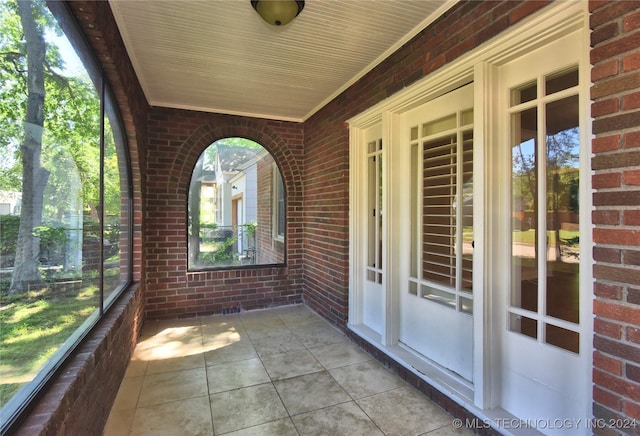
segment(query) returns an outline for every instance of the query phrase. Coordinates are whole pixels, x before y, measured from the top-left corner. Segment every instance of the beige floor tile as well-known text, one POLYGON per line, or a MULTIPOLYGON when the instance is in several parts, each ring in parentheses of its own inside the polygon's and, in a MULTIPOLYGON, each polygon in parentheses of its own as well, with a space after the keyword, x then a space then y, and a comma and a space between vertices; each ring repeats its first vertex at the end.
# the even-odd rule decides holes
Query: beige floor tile
POLYGON ((254 358, 240 361, 209 366, 207 369, 207 374, 209 393, 215 393, 256 385, 270 382, 270 379, 260 359, 254 358))
POLYGON ((242 341, 232 343, 225 345, 217 345, 209 349, 206 345, 204 355, 207 366, 244 360, 259 357, 254 348, 249 340, 240 340, 242 341))
POLYGON ((204 346, 215 344, 223 344, 221 345, 237 342, 244 338, 249 339, 246 331, 239 320, 231 320, 229 321, 211 322, 203 325, 201 329, 202 333, 202 338, 204 346))
POLYGON ((144 356, 140 356, 141 360, 146 360, 151 361, 199 354, 203 352, 203 347, 200 326, 196 327, 181 327, 173 329, 168 328, 139 344, 137 348, 145 351, 144 356))
POLYGON ((274 309, 275 314, 279 317, 286 326, 290 328, 302 326, 306 324, 317 322, 322 320, 319 316, 301 304, 301 305, 283 307, 283 308, 274 309))
POLYGON ((248 330, 256 330, 261 328, 265 329, 272 328, 279 328, 286 327, 280 318, 272 311, 257 311, 255 312, 243 312, 239 317, 244 328, 248 330))
POLYGON ((296 429, 290 418, 287 418, 260 425, 228 433, 225 433, 225 436, 298 436, 299 434, 296 429))
POLYGON ((420 435, 451 424, 452 418, 435 404, 409 386, 399 388, 355 401, 386 435, 393 436, 420 435))
POLYGON ((259 324, 247 326, 245 324, 245 328, 248 334, 249 338, 253 341, 268 338, 282 336, 292 335, 293 333, 278 319, 277 322, 267 324, 259 324))
POLYGON ((149 375, 191 369, 200 368, 205 366, 205 360, 202 352, 196 354, 179 357, 175 357, 155 360, 148 362, 148 366, 146 374, 149 375))
POLYGON ((280 354, 292 351, 304 350, 305 347, 296 335, 287 330, 286 335, 265 337, 252 340, 253 346, 255 347, 256 351, 260 357, 276 354, 280 354))
POLYGON ((375 360, 371 360, 356 364, 342 367, 331 370, 330 373, 334 378, 349 394, 352 398, 357 399, 405 386, 407 385, 398 377, 385 368, 375 360))
POLYGON ((343 334, 326 323, 322 322, 317 324, 309 324, 296 330, 295 333, 303 344, 308 348, 311 348, 324 345, 342 343, 346 343, 347 341, 343 334))
POLYGON ((133 419, 130 436, 174 436, 178 435, 201 436, 209 436, 213 435, 211 412, 207 395, 148 407, 138 408, 133 419))
POLYGON ((292 418, 296 427, 301 435, 334 435, 365 436, 384 435, 362 410, 354 402, 349 402, 299 415, 292 418))
POLYGON ((349 342, 339 342, 341 343, 325 345, 311 348, 309 350, 320 362, 326 369, 331 369, 371 360, 371 356, 366 353, 354 344, 349 342))
POLYGON ((137 377, 146 375, 147 365, 148 367, 148 361, 139 360, 135 360, 133 357, 129 364, 125 373, 124 378, 137 377))
POLYGON ((453 417, 451 417, 451 421, 449 424, 429 432, 424 434, 423 436, 470 436, 475 433, 469 429, 465 428, 458 429, 453 427, 453 417))
POLYGON ((133 409, 119 410, 112 410, 110 414, 105 427, 103 436, 124 436, 129 435, 130 430, 136 410, 132 408, 133 409))
POLYGON ((457 430, 452 427, 453 418, 353 344, 340 332, 302 304, 277 309, 178 321, 152 321, 145 325, 113 406, 105 430, 105 436, 150 435, 214 435, 229 434, 233 436, 356 435, 408 435, 455 436, 472 434, 468 429, 457 430))
POLYGON ((274 355, 266 356, 262 358, 263 363, 272 381, 299 376, 316 372, 323 371, 324 369, 314 356, 305 349, 300 351, 295 351, 274 355))
POLYGON ((138 401, 143 385, 144 377, 130 377, 124 379, 120 386, 112 407, 112 410, 117 411, 131 409, 136 409, 138 401))
POLYGON ((330 375, 327 371, 317 373, 309 374, 298 377, 281 380, 274 383, 277 390, 286 408, 290 415, 296 415, 318 409, 350 401, 350 397, 330 375))
POLYGON ((288 415, 275 389, 271 383, 254 386, 210 395, 211 412, 213 416, 214 430, 216 435, 247 428, 281 419, 287 418, 288 415))
POLYGON ((207 385, 205 368, 194 369, 149 375, 144 378, 143 384, 138 404, 138 407, 143 407, 190 398, 207 395, 207 385))

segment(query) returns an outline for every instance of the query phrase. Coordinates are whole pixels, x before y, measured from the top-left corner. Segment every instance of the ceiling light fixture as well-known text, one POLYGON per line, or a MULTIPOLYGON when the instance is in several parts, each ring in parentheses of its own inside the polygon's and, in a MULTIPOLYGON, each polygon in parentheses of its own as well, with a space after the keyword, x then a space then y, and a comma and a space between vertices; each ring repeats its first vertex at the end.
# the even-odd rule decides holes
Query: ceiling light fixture
POLYGON ((272 25, 278 26, 285 25, 295 18, 304 8, 305 0, 251 0, 251 5, 266 22, 272 25))

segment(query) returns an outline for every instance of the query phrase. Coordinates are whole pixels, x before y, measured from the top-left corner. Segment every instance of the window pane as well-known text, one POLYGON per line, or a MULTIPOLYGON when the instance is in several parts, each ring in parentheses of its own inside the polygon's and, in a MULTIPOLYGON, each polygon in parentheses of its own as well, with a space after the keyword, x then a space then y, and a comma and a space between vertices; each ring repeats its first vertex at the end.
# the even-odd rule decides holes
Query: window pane
POLYGON ((536 136, 537 132, 537 123, 536 112, 535 108, 512 115, 512 215, 512 292, 511 305, 533 311, 537 311, 538 292, 537 277, 537 246, 536 242, 537 228, 537 185, 538 181, 536 136))
POLYGON ((423 143, 423 152, 424 156, 423 165, 423 253, 422 278, 444 285, 456 288, 456 269, 455 243, 456 229, 455 215, 453 207, 456 195, 456 186, 457 160, 456 149, 457 145, 456 136, 452 135, 447 137, 423 143))
POLYGON ((549 344, 555 345, 561 348, 571 351, 575 353, 579 353, 579 333, 549 324, 546 324, 545 341, 549 344))
POLYGON ((571 70, 563 72, 551 74, 545 78, 545 95, 549 95, 578 85, 578 79, 579 79, 577 66, 571 69, 571 70))
POLYGON ((537 98, 537 82, 533 81, 512 90, 511 93, 511 106, 515 106, 519 104, 534 100, 537 98))
POLYGON ((462 236, 462 251, 463 255, 461 260, 462 264, 461 279, 460 288, 465 291, 471 292, 473 276, 472 268, 473 264, 473 251, 474 247, 473 236, 473 131, 462 133, 462 170, 463 168, 462 180, 463 186, 461 202, 462 236))
POLYGON ((103 236, 103 277, 104 295, 105 301, 130 281, 130 229, 129 178, 128 160, 126 156, 126 149, 120 129, 115 110, 110 103, 110 99, 106 97, 105 102, 104 133, 104 225, 103 236), (109 122, 111 118, 115 119, 113 123, 109 122))
POLYGON ((537 327, 538 323, 537 320, 523 316, 512 313, 509 313, 509 331, 520 333, 533 338, 538 338, 537 327))
POLYGON ((189 193, 189 240, 189 267, 194 269, 211 268, 224 268, 271 264, 280 264, 284 262, 284 241, 286 225, 286 201, 282 177, 271 155, 259 144, 243 138, 225 138, 215 142, 203 152, 193 170, 189 193))
POLYGON ((456 128, 457 124, 456 115, 455 113, 450 115, 434 121, 427 123, 423 124, 422 131, 423 129, 422 136, 428 136, 456 128))
POLYGON ((578 116, 578 96, 574 96, 547 104, 546 112, 547 116, 546 156, 547 176, 547 236, 548 240, 546 285, 547 289, 546 310, 548 315, 571 322, 579 323, 579 250, 580 246, 579 229, 579 139, 578 116))

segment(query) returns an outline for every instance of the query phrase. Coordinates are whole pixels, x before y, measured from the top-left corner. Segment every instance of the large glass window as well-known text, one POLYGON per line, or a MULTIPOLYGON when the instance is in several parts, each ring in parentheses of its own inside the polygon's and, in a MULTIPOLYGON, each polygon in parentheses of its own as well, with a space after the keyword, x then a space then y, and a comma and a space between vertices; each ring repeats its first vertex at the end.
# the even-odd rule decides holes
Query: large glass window
MULTIPOLYGON (((24 405, 52 374, 55 369, 103 315, 131 278, 131 199, 127 153, 119 117, 107 88, 83 41, 72 28, 61 28, 44 1, 20 2, 9 0, 0 2, 0 182, 0 399, 3 433, 13 422, 24 405)), ((58 4, 56 13, 66 13, 58 4)))
POLYGON ((284 263, 285 212, 286 207, 284 186, 280 172, 273 158, 259 143, 243 138, 225 138, 215 142, 202 153, 193 170, 189 194, 189 269, 244 267, 248 266, 284 263))
POLYGON ((579 188, 579 162, 580 142, 579 133, 578 68, 574 67, 549 74, 511 90, 512 174, 512 283, 510 321, 510 330, 579 354, 579 317, 580 229, 578 196, 579 188))

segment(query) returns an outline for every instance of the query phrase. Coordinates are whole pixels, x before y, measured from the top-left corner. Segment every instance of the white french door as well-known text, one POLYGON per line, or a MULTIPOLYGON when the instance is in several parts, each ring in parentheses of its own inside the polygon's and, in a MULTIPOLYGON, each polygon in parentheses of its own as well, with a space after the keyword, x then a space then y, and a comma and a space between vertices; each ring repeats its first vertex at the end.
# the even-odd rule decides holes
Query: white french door
POLYGON ((580 35, 575 33, 499 67, 498 94, 501 100, 500 120, 502 135, 496 156, 501 156, 497 173, 490 185, 505 199, 502 205, 488 205, 498 211, 496 227, 508 243, 491 258, 501 282, 494 285, 500 290, 502 303, 494 314, 502 323, 500 401, 504 409, 521 419, 586 418, 589 414, 589 336, 584 327, 588 313, 584 311, 589 272, 581 278, 582 260, 588 256, 580 242, 590 239, 584 213, 587 173, 584 156, 586 143, 580 107, 588 107, 581 94, 579 60, 580 35))
POLYGON ((395 186, 403 191, 391 193, 397 195, 409 194, 410 198, 405 220, 399 232, 408 259, 401 280, 399 304, 399 343, 467 380, 472 382, 473 338, 472 302, 473 226, 473 87, 471 83, 408 112, 404 115, 402 124, 406 137, 403 147, 410 148, 405 154, 407 173, 406 186, 395 186))
MULTIPOLYGON (((589 101, 586 8, 578 2, 554 2, 546 10, 486 47, 447 67, 350 120, 350 267, 349 328, 470 410, 489 420, 508 417, 542 423, 569 419, 586 421, 591 415, 592 290, 590 209, 589 101)), ((546 433, 555 429, 539 428, 546 433)))
POLYGON ((384 239, 383 241, 384 212, 382 203, 384 186, 383 181, 383 157, 382 128, 380 124, 365 131, 367 177, 366 188, 366 216, 366 262, 364 266, 363 323, 371 328, 378 334, 382 334, 383 324, 383 311, 385 303, 384 298, 383 285, 385 278, 383 260, 384 239))
POLYGON ((386 279, 385 267, 383 255, 385 247, 384 228, 385 223, 383 201, 385 187, 383 181, 383 156, 382 125, 378 123, 367 128, 358 130, 354 141, 359 146, 352 148, 352 167, 361 176, 352 180, 352 200, 354 204, 351 227, 355 234, 352 245, 352 270, 353 288, 350 323, 365 329, 380 340, 385 331, 386 279))

